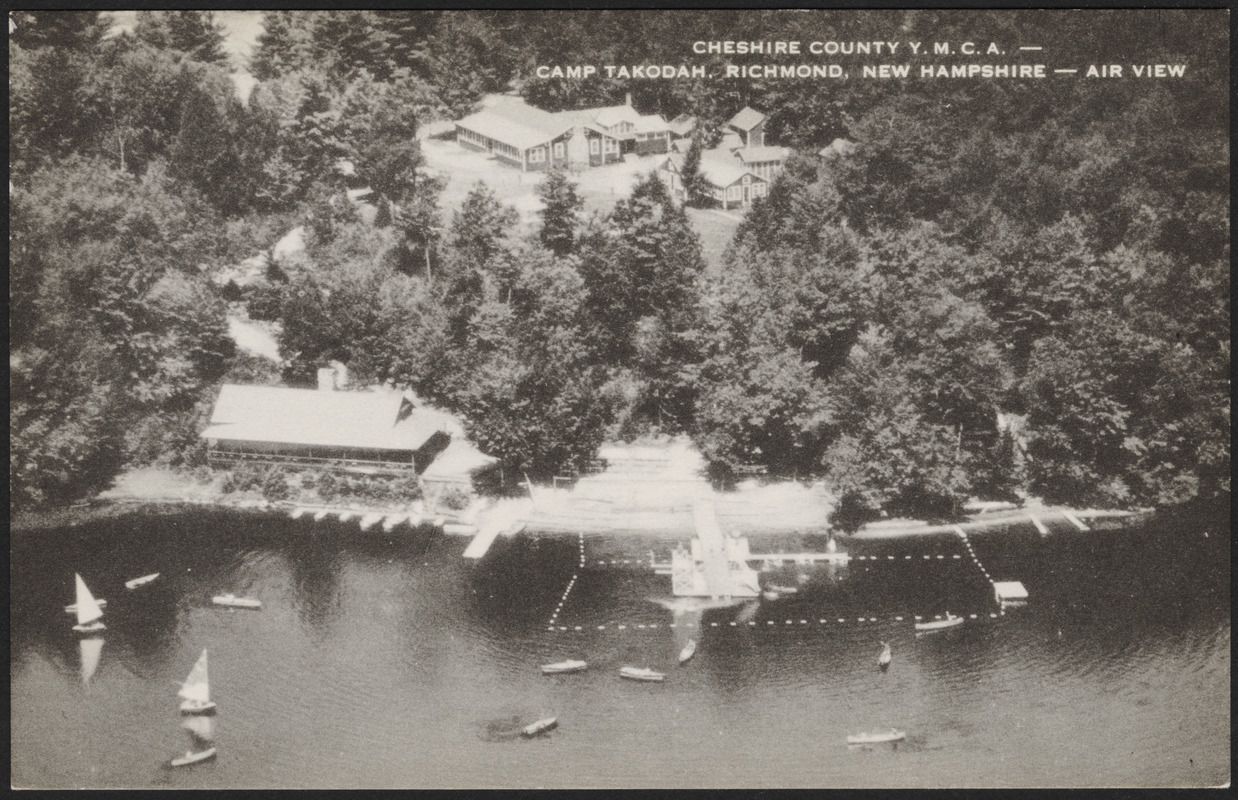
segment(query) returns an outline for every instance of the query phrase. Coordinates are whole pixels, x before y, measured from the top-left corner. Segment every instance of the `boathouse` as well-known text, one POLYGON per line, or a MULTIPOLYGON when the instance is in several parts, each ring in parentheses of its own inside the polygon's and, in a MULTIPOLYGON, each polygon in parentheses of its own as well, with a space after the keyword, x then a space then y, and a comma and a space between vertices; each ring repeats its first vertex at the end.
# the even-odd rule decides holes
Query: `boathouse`
POLYGON ((411 397, 393 390, 342 391, 228 384, 222 387, 208 426, 201 435, 208 443, 208 459, 212 466, 248 462, 328 467, 365 472, 421 472, 451 442, 452 434, 449 415, 416 405, 411 397))

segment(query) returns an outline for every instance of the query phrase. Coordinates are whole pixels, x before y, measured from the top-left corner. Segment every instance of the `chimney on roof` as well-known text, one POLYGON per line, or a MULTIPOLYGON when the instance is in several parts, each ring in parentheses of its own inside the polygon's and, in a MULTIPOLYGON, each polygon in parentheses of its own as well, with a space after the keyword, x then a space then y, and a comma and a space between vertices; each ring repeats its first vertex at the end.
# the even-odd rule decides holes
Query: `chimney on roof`
POLYGON ((632 97, 630 92, 625 93, 625 105, 631 108, 632 104, 632 97))
POLYGON ((348 384, 348 372, 346 366, 338 361, 330 361, 326 367, 319 368, 317 372, 318 389, 322 391, 331 391, 345 389, 348 384))

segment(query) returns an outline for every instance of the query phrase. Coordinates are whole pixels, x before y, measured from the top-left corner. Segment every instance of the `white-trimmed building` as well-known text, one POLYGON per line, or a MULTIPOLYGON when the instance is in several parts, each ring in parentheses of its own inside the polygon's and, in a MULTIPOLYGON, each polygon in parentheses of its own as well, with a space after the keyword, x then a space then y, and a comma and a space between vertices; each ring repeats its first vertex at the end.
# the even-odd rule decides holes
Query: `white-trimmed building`
MULTIPOLYGON (((765 196, 768 190, 768 182, 737 163, 725 150, 703 151, 698 172, 705 184, 707 192, 723 210, 747 207, 757 198, 765 196)), ((682 178, 684 155, 672 152, 662 164, 659 173, 672 197, 681 203, 687 200, 682 178)))
POLYGON ((468 148, 488 152, 498 159, 526 171, 546 170, 557 166, 571 168, 599 166, 620 161, 625 154, 667 153, 670 149, 671 131, 669 124, 659 115, 642 115, 632 107, 629 95, 624 105, 551 113, 538 109, 517 98, 506 98, 490 107, 455 122, 457 142, 468 148))
POLYGON ((780 171, 791 151, 790 148, 778 146, 742 147, 732 151, 733 156, 749 171, 767 181, 772 181, 780 171))

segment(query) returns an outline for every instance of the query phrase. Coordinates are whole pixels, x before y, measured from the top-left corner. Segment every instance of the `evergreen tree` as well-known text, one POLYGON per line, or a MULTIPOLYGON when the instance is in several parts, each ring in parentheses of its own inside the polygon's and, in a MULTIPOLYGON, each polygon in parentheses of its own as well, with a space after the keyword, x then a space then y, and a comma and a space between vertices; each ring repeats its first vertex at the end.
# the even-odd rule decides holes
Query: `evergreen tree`
POLYGON ((138 11, 133 33, 136 39, 158 49, 175 50, 195 60, 207 63, 222 63, 228 59, 223 47, 224 35, 222 27, 214 21, 212 11, 138 11))
POLYGON ((684 194, 684 202, 693 207, 704 207, 710 204, 711 199, 708 194, 704 184, 704 180, 700 173, 702 148, 699 135, 693 135, 689 147, 684 157, 680 176, 684 194))
POLYGON ((291 11, 268 10, 263 13, 263 30, 250 57, 249 70, 260 81, 268 81, 287 75, 304 67, 311 63, 310 45, 311 39, 305 11, 291 11))
POLYGON ((537 194, 544 204, 539 238, 543 245, 560 257, 573 252, 579 223, 578 216, 583 206, 583 202, 577 193, 575 184, 562 168, 552 169, 537 187, 537 194))
POLYGON ((100 12, 94 11, 27 11, 15 10, 10 12, 12 27, 9 43, 30 50, 52 47, 62 50, 89 52, 97 49, 109 30, 109 25, 100 12))

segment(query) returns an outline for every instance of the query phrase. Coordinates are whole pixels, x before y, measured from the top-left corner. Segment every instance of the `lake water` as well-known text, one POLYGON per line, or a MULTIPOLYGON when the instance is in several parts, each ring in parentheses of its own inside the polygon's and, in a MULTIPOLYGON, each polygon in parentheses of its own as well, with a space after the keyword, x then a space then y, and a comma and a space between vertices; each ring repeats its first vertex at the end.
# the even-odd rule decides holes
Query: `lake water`
MULTIPOLYGON (((647 568, 649 550, 664 558, 673 539, 592 536, 500 539, 479 564, 460 558, 468 539, 403 528, 362 533, 352 524, 197 511, 177 516, 142 514, 65 529, 18 533, 11 544, 11 782, 18 787, 343 787, 811 787, 1208 786, 1229 779, 1230 649, 1228 521, 1080 532, 1061 519, 1044 538, 1026 523, 971 535, 975 557, 995 580, 1020 580, 1031 594, 1027 606, 1000 613, 984 573, 956 535, 851 543, 852 562, 845 568, 789 566, 766 578, 799 591, 739 608, 678 616, 649 598, 668 598, 670 579, 647 568), (162 765, 191 746, 174 695, 203 648, 209 649, 217 760, 174 771, 162 765), (107 605, 102 639, 84 646, 69 628, 75 570, 107 605), (949 612, 969 617, 957 630, 916 637, 911 620, 949 612), (846 735, 894 727, 908 734, 898 746, 848 747, 846 735), (649 666, 668 672, 663 684, 632 683, 617 676, 622 665, 649 666), (215 608, 210 597, 225 592, 262 599, 260 612, 215 608), (563 658, 588 659, 588 672, 546 677, 538 665, 563 658), (517 727, 552 714, 561 726, 547 736, 523 740, 517 727), (695 659, 679 667, 676 653, 690 636, 700 642, 695 659), (893 665, 884 674, 874 665, 884 640, 893 647, 893 665), (156 571, 161 580, 128 592, 124 580, 156 571), (82 662, 96 655, 98 668, 84 681, 82 662)), ((823 545, 820 537, 752 538, 753 551, 823 545)))

